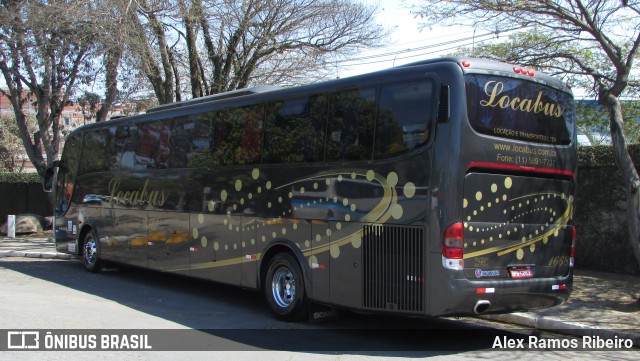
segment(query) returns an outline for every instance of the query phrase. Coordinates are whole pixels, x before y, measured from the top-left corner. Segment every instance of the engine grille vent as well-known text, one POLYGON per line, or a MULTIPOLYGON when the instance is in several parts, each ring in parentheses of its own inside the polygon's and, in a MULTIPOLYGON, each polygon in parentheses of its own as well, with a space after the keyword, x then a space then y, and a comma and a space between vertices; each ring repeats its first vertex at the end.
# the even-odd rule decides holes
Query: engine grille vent
POLYGON ((364 307, 369 309, 420 312, 424 310, 425 271, 424 258, 424 227, 393 226, 389 225, 369 225, 363 227, 364 307))

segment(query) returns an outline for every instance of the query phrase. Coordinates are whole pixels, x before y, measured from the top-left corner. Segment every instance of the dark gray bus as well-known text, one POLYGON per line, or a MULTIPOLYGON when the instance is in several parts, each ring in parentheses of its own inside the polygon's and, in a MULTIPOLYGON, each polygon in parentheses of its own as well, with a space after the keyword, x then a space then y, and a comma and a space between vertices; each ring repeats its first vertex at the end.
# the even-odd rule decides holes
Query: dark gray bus
POLYGON ((479 59, 446 58, 424 61, 379 72, 295 88, 259 87, 150 109, 146 114, 84 126, 68 135, 60 161, 48 172, 44 188, 56 190, 55 235, 57 250, 81 256, 88 271, 98 271, 102 262, 121 263, 260 290, 276 318, 301 319, 311 304, 361 311, 415 315, 467 315, 510 312, 559 305, 571 293, 576 232, 573 223, 574 196, 576 185, 576 129, 572 90, 558 79, 525 68, 479 59))

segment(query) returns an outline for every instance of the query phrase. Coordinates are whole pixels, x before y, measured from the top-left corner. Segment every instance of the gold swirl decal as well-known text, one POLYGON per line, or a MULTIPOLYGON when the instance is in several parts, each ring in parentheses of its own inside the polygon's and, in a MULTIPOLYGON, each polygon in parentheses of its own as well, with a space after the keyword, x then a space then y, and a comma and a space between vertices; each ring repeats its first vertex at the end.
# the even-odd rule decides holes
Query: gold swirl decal
MULTIPOLYGON (((527 247, 531 248, 531 246, 541 241, 545 244, 548 242, 549 237, 557 237, 560 230, 565 227, 570 219, 573 208, 570 197, 564 213, 556 220, 548 226, 542 227, 542 233, 535 235, 531 235, 523 240, 519 240, 500 246, 487 248, 482 250, 466 253, 464 255, 464 259, 468 259, 488 254, 495 253, 500 256, 516 251, 520 251, 527 247)), ((515 223, 509 222, 502 225, 501 229, 504 230, 515 223)), ((542 194, 534 194, 527 196, 530 197, 539 196, 542 194)), ((553 196, 562 196, 555 193, 553 196)))
MULTIPOLYGON (((334 259, 340 256, 340 247, 350 244, 355 248, 360 248, 362 241, 362 228, 348 233, 342 222, 354 221, 367 223, 382 224, 391 219, 399 219, 403 217, 403 208, 398 202, 398 196, 396 188, 398 184, 398 175, 391 171, 386 177, 371 170, 364 172, 360 170, 344 170, 340 172, 330 171, 318 173, 312 176, 276 186, 270 181, 259 181, 260 169, 254 169, 250 176, 255 182, 243 182, 239 180, 232 182, 233 188, 219 190, 220 201, 224 202, 231 198, 231 194, 241 205, 245 199, 252 199, 254 194, 274 192, 273 199, 267 201, 267 207, 277 204, 285 204, 282 196, 275 196, 289 190, 288 195, 291 204, 298 197, 304 198, 307 203, 294 205, 280 217, 271 219, 255 224, 233 228, 240 235, 236 243, 244 249, 246 241, 252 244, 259 242, 254 239, 240 239, 243 232, 251 233, 254 229, 281 226, 278 232, 274 231, 270 233, 265 231, 261 239, 262 243, 287 234, 285 226, 289 226, 291 232, 295 231, 300 223, 305 223, 308 217, 296 218, 295 212, 301 212, 307 207, 326 205, 327 209, 336 207, 344 210, 335 215, 336 219, 311 221, 312 224, 321 224, 326 225, 333 220, 335 229, 327 227, 326 234, 317 234, 313 242, 309 239, 300 241, 293 239, 298 245, 302 253, 309 259, 321 253, 329 252, 334 259), (354 186, 380 187, 381 193, 374 198, 369 199, 372 203, 366 207, 345 197, 339 197, 331 187, 337 184, 346 184, 351 181, 354 186), (359 213, 357 221, 351 217, 359 213)), ((244 256, 192 264, 190 269, 207 269, 240 264, 244 262, 256 262, 262 258, 261 252, 244 256)), ((409 182, 402 187, 406 198, 412 198, 416 192, 415 183, 409 182)), ((231 213, 227 213, 224 225, 231 229, 231 213)), ((204 236, 195 226, 192 233, 195 239, 204 236)), ((198 224, 204 224, 204 214, 198 214, 197 219, 198 224)), ((203 248, 210 246, 212 242, 201 242, 203 248)), ((221 246, 216 242, 212 245, 217 252, 221 246)), ((211 212, 215 207, 206 208, 211 212)))
POLYGON ((525 260, 525 250, 535 253, 542 250, 546 246, 557 246, 553 238, 563 237, 561 233, 570 222, 573 215, 574 204, 574 197, 559 191, 532 193, 509 198, 510 191, 514 186, 515 179, 506 176, 501 182, 484 183, 481 189, 468 192, 467 198, 463 199, 463 207, 465 216, 464 229, 465 233, 464 254, 464 259, 470 259, 491 254, 500 257, 515 252, 515 258, 520 261, 525 260))

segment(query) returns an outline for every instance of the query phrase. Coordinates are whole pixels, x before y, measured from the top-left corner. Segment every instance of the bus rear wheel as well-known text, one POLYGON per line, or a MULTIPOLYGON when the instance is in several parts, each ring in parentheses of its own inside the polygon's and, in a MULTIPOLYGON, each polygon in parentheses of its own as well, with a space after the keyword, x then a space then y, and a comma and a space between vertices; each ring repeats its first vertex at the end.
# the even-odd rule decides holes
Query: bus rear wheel
POLYGON ((304 280, 300 267, 294 257, 287 253, 279 253, 270 260, 264 286, 265 297, 271 311, 278 319, 290 321, 299 321, 306 315, 307 307, 304 280))
POLYGON ((83 263, 86 269, 92 273, 96 273, 100 271, 99 246, 100 248, 97 238, 91 229, 85 236, 83 240, 82 247, 82 257, 83 263))

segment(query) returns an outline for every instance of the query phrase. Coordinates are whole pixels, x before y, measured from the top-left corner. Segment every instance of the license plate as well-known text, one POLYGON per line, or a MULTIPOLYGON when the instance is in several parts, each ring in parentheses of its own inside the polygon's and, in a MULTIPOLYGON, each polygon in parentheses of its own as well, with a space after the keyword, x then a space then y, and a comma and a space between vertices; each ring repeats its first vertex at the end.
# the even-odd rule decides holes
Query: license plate
POLYGON ((525 267, 514 267, 509 269, 510 274, 511 278, 532 278, 533 276, 533 272, 531 268, 532 267, 527 266, 525 267))

